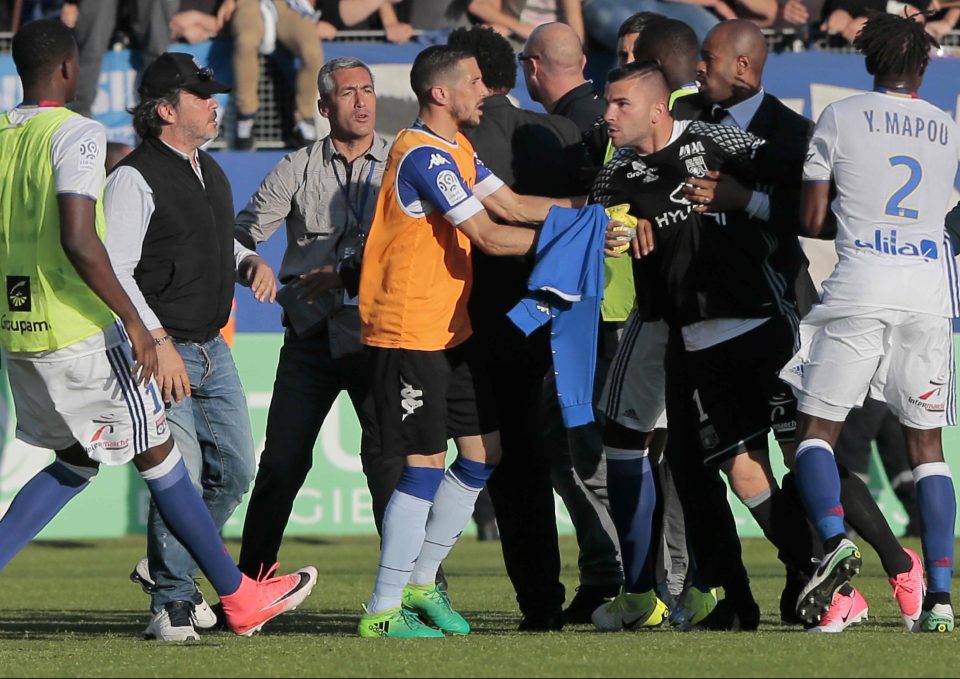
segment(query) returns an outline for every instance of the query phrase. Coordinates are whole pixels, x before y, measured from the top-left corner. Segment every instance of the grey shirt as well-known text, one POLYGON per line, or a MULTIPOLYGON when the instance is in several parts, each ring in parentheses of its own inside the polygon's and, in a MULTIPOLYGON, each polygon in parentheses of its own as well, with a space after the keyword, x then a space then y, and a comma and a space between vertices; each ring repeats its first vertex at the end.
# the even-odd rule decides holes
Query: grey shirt
MULTIPOLYGON (((350 164, 336 150, 329 136, 286 156, 269 173, 236 219, 235 232, 257 244, 267 240, 285 221, 287 245, 279 273, 280 282, 286 285, 313 269, 328 265, 336 266, 347 255, 362 249, 363 240, 369 231, 391 143, 376 133, 371 148, 350 164)), ((356 304, 348 303, 342 289, 328 292, 325 297, 310 305, 296 301, 294 295, 280 295, 289 322, 291 315, 290 305, 297 304, 297 317, 313 316, 318 330, 326 321, 332 356, 337 357, 362 350, 359 340, 359 316, 356 304)))

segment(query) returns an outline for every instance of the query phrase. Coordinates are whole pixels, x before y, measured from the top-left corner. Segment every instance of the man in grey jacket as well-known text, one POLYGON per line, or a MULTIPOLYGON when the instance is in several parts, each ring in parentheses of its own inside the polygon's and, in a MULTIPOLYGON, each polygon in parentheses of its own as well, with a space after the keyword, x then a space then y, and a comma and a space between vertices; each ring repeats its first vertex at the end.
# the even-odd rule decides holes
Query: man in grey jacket
POLYGON ((363 62, 349 57, 333 59, 321 68, 318 80, 320 113, 330 121, 331 135, 285 157, 270 172, 236 219, 236 238, 250 249, 269 238, 285 220, 288 244, 278 276, 283 285, 277 297, 282 306, 286 330, 267 420, 266 440, 243 529, 240 569, 253 577, 274 565, 294 501, 312 464, 313 449, 322 424, 340 392, 346 389, 362 426, 361 459, 373 500, 374 517, 379 530, 385 506, 402 471, 403 458, 381 458, 372 430, 373 420, 362 407, 370 386, 366 360, 359 341, 359 318, 356 300, 360 254, 371 223, 390 144, 375 132, 376 98, 372 74, 363 62))

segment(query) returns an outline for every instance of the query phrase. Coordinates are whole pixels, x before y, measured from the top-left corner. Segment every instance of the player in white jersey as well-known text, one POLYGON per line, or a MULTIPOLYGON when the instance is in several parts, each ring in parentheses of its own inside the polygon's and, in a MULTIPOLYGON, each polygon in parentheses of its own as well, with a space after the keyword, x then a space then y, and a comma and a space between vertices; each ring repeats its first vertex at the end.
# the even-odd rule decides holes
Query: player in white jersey
POLYGON ((814 621, 842 596, 838 592, 859 569, 861 561, 858 548, 846 538, 833 448, 849 410, 861 404, 867 393, 886 402, 902 423, 917 486, 928 591, 920 598, 924 585, 920 560, 911 552, 914 567, 901 578, 890 579, 906 625, 914 631, 949 632, 954 626, 950 595, 956 501, 950 471, 943 458, 940 428, 955 423, 955 385, 951 317, 957 314, 956 271, 953 250, 943 231, 960 155, 960 129, 945 113, 916 96, 935 44, 919 22, 885 13, 870 18, 853 44, 865 55, 867 71, 874 76, 874 91, 837 102, 825 108, 813 136, 805 164, 802 215, 808 235, 818 235, 827 221, 831 180, 838 194, 831 207, 836 220, 838 264, 824 286, 823 300, 801 323, 802 348, 781 374, 797 391, 801 416, 796 465, 798 483, 807 511, 824 542, 826 557, 798 601, 798 616, 814 621))

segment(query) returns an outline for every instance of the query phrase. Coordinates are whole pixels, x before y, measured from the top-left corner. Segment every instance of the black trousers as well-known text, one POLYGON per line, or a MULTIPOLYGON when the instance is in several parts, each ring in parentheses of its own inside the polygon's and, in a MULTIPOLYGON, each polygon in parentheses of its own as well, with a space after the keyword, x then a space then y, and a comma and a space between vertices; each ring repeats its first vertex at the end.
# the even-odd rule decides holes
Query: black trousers
POLYGON ((718 467, 704 465, 698 434, 698 418, 693 399, 693 388, 684 359, 683 341, 678 332, 672 332, 668 343, 666 359, 666 402, 668 422, 668 435, 665 455, 670 468, 682 508, 690 553, 690 564, 695 570, 693 583, 703 587, 724 587, 728 596, 742 599, 749 595, 749 582, 742 558, 742 549, 734 517, 727 498, 727 487, 720 475, 718 467))
POLYGON ((326 331, 304 339, 288 330, 281 351, 268 416, 265 445, 243 527, 239 567, 247 576, 256 577, 261 567, 268 568, 275 563, 294 502, 312 465, 314 447, 322 425, 340 391, 347 391, 361 424, 361 461, 372 498, 375 523, 379 533, 385 509, 406 463, 402 456, 382 456, 372 415, 372 399, 368 398, 370 387, 370 374, 366 352, 361 352, 338 358, 331 357, 329 340, 326 331))
POLYGON ((502 448, 502 460, 487 485, 494 506, 506 570, 516 592, 520 612, 525 615, 560 614, 566 593, 560 579, 560 559, 553 490, 550 478, 550 465, 542 443, 541 429, 538 418, 544 377, 549 365, 548 349, 542 339, 535 336, 531 339, 515 341, 513 350, 504 350, 502 343, 495 340, 486 343, 480 336, 480 347, 496 399, 502 448))

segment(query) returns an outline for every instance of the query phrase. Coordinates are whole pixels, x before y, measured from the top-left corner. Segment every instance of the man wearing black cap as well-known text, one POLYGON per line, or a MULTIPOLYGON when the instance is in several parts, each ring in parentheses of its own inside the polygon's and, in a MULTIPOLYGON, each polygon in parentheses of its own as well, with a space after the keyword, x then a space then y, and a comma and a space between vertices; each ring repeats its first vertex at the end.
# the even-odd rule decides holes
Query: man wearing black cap
MULTIPOLYGON (((145 70, 139 90, 140 102, 133 112, 133 125, 142 143, 111 172, 103 197, 109 233, 106 243, 116 274, 156 341, 158 360, 156 400, 167 404, 167 421, 194 483, 201 493, 218 527, 222 527, 240 501, 255 473, 254 449, 245 396, 229 349, 219 332, 229 318, 237 270, 259 301, 275 301, 275 275, 263 260, 234 241, 232 189, 219 165, 199 147, 218 135, 217 104, 211 95, 230 91, 187 54, 164 53, 145 70)), ((198 638, 195 628, 211 628, 217 621, 192 578, 197 566, 151 505, 148 527, 148 558, 139 563, 130 577, 152 595, 153 616, 144 636, 170 642, 198 638)))

